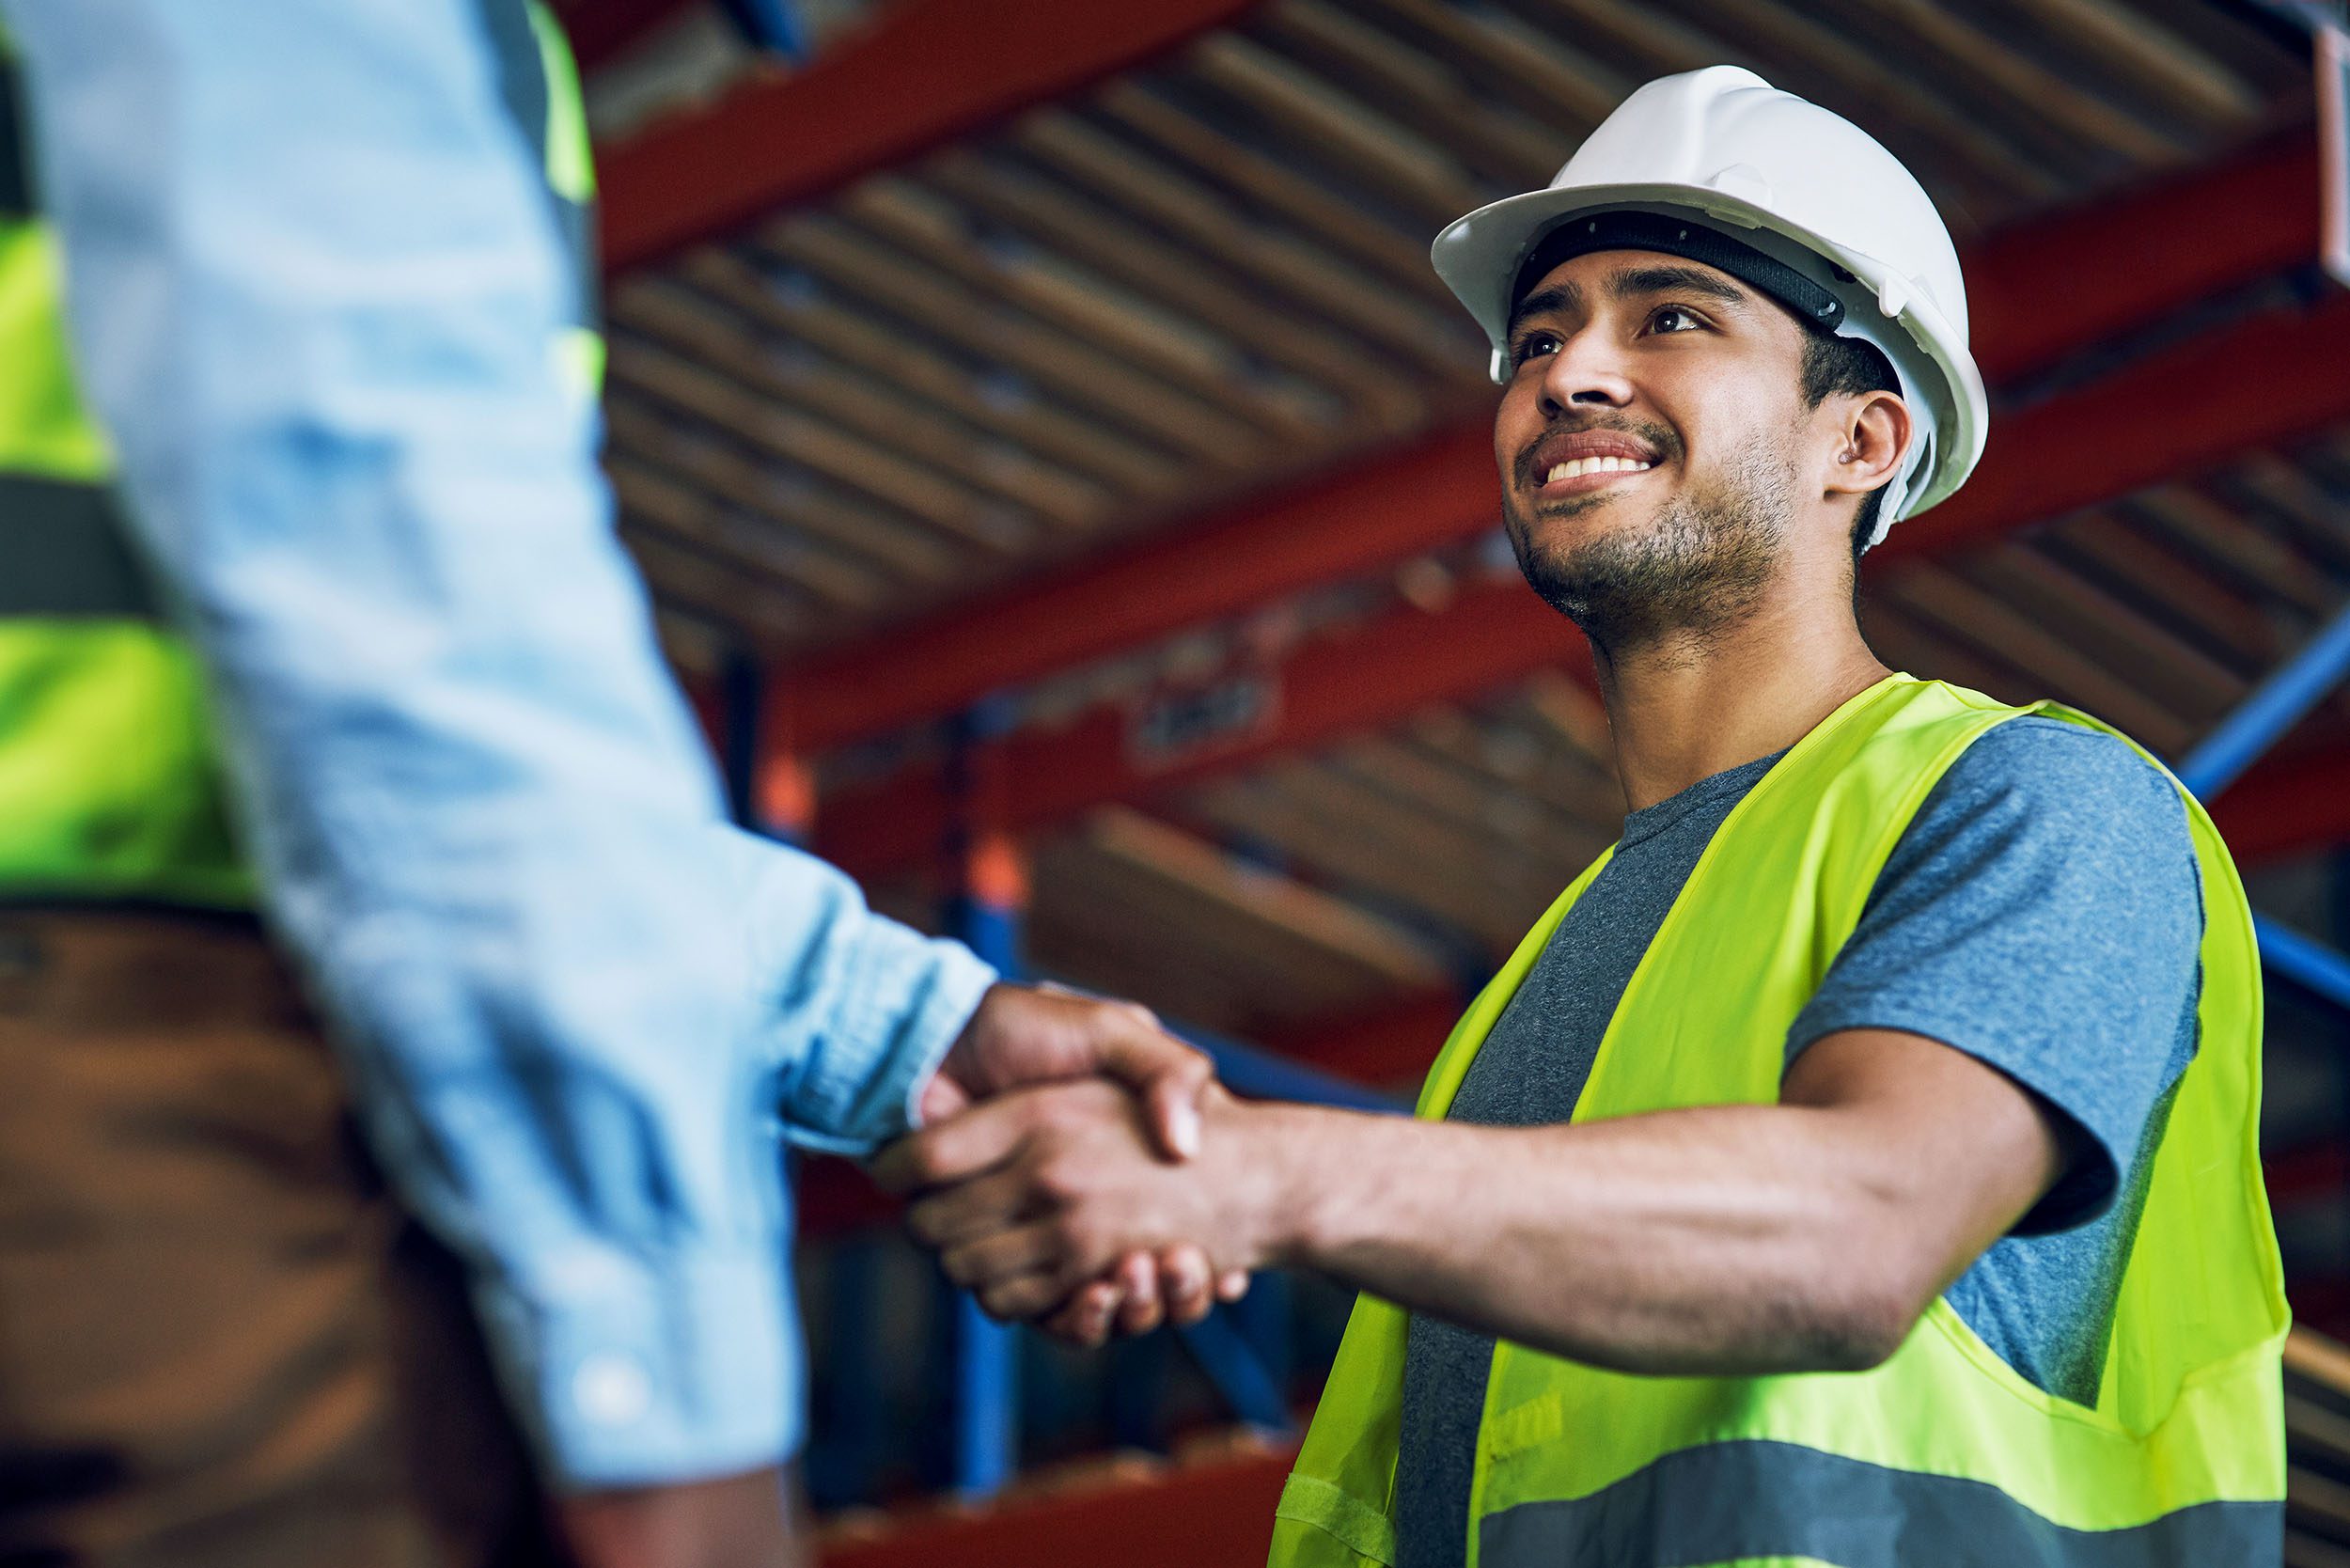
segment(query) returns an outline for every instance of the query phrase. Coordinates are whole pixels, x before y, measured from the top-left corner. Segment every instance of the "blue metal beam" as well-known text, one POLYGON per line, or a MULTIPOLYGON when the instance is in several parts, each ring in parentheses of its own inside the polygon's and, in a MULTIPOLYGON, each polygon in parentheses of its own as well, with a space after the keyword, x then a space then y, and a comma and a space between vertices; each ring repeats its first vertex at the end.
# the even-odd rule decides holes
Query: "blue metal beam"
POLYGON ((2281 976, 2339 1007, 2350 1011, 2350 957, 2327 945, 2265 917, 2254 917, 2264 964, 2274 975, 2281 976))
MULTIPOLYGON (((2257 759, 2350 675, 2350 608, 2343 609, 2264 681, 2179 764, 2176 776, 2200 798, 2210 801, 2243 774, 2257 759)), ((2350 1011, 2350 959, 2329 946, 2267 918, 2254 917, 2264 967, 2350 1011)))
POLYGON ((1187 1348, 1239 1419, 1250 1426, 1286 1436, 1293 1426, 1284 1395, 1257 1350, 1240 1331, 1228 1309, 1219 1306, 1198 1324, 1179 1330, 1187 1348))
MULTIPOLYGON (((1017 1467, 1019 1412, 1017 1327, 990 1320, 968 1292, 955 1294, 955 1375, 953 1490, 967 1500, 988 1497, 1002 1490, 1017 1467)), ((975 875, 989 808, 986 749, 1000 732, 1001 713, 985 705, 965 715, 956 728, 954 776, 964 808, 957 825, 966 881, 948 909, 951 933, 1008 980, 1020 978, 1022 909, 1002 902, 1007 890, 986 886, 975 875)))
POLYGON ((2176 770, 2179 779, 2200 798, 2208 802, 2244 773, 2264 753, 2350 674, 2350 609, 2342 610, 2258 687, 2194 749, 2176 770))
POLYGON ((1407 1114, 1411 1105, 1388 1095, 1266 1050, 1176 1026, 1169 1026, 1176 1033, 1213 1058, 1220 1081, 1244 1097, 1308 1103, 1384 1114, 1407 1114))

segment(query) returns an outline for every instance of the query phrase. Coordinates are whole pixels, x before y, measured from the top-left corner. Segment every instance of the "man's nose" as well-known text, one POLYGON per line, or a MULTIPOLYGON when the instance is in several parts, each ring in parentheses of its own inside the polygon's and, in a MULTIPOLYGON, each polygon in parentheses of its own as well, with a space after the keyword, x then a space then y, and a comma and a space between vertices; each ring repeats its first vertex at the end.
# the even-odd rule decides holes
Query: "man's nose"
POLYGON ((1556 418, 1575 406, 1626 407, 1632 400, 1632 389, 1618 351, 1603 335, 1586 330, 1567 338, 1551 357, 1541 382, 1541 400, 1544 416, 1556 418))

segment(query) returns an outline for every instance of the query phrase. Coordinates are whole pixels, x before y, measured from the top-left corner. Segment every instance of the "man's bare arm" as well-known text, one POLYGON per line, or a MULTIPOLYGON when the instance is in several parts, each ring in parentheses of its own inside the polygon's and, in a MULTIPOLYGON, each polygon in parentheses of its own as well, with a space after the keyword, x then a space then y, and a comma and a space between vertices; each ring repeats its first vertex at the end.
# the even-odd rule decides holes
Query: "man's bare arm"
POLYGON ((2062 1167, 2056 1120, 2009 1078, 1943 1044, 1900 1032, 1857 1030, 1819 1041, 1790 1070, 1780 1105, 1696 1108, 1573 1126, 1501 1129, 1214 1099, 1198 1159, 1179 1168, 1151 1156, 1129 1102, 1104 1086, 1083 1086, 976 1113, 893 1150, 886 1169, 902 1185, 964 1181, 917 1203, 913 1225, 1000 1316, 1044 1314, 1126 1249, 1196 1238, 1221 1267, 1308 1266, 1418 1310, 1595 1364, 1648 1372, 1754 1372, 1865 1367, 1892 1352, 1931 1299, 2044 1194, 2062 1167))

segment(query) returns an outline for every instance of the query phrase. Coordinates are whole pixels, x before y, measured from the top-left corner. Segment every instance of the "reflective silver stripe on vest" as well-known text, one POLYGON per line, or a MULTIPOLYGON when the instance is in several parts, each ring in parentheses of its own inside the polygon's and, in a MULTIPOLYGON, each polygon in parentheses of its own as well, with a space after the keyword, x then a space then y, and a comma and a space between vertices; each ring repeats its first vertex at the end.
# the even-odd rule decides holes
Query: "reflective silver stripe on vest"
POLYGON ((1673 1452, 1600 1492, 1574 1500, 1528 1503, 1485 1517, 1480 1530, 1483 1568, 1695 1568, 1755 1558, 1804 1557, 1845 1568, 2207 1568, 2277 1564, 2281 1560, 2284 1515, 2282 1502, 2212 1502, 2187 1507, 2151 1522, 2116 1530, 2082 1530, 2058 1526, 1984 1482, 1889 1468, 1791 1444, 1750 1439, 1673 1452))
POLYGON ((0 473, 0 616, 151 618, 158 607, 148 574, 127 542, 129 533, 111 487, 0 473))

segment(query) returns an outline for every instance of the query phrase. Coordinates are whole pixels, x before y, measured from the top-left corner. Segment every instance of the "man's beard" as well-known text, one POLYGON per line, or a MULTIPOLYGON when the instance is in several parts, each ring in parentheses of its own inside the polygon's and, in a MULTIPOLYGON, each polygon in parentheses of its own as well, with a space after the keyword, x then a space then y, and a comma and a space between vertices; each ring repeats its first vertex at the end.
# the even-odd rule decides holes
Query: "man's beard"
MULTIPOLYGON (((1672 645, 1688 656, 1701 653, 1754 614, 1780 557, 1794 518, 1792 468, 1761 434, 1735 457, 1720 483, 1702 494, 1684 492, 1641 530, 1602 528, 1589 539, 1557 538, 1538 544, 1532 520, 1521 511, 1522 490, 1512 488, 1505 506, 1505 521, 1523 575, 1542 599, 1582 629, 1602 656, 1612 661, 1632 651, 1672 645)), ((1541 513, 1541 520, 1563 534, 1573 520, 1610 503, 1612 493, 1604 491, 1541 513)))

